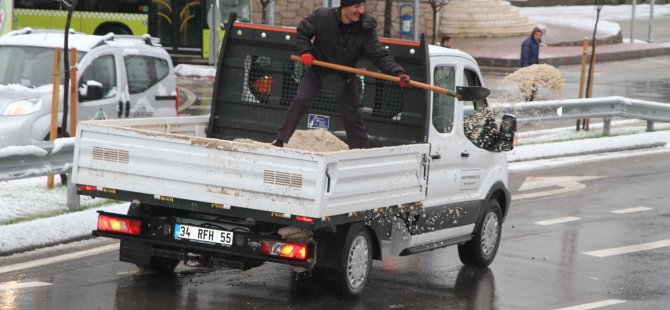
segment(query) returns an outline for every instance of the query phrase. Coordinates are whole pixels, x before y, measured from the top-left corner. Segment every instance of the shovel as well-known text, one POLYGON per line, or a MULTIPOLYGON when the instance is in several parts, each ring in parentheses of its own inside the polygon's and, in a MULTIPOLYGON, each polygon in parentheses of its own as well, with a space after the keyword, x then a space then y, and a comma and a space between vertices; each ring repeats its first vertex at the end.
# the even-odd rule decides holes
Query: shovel
MULTIPOLYGON (((413 87, 444 94, 454 97, 462 101, 472 101, 485 98, 490 94, 490 90, 484 87, 476 86, 463 86, 457 87, 457 91, 454 91, 432 85, 414 81, 410 81, 409 85, 413 87)), ((401 78, 389 75, 336 64, 317 60, 313 60, 313 65, 356 74, 375 78, 387 80, 398 84, 401 78)), ((289 60, 300 62, 301 58, 295 55, 291 55, 289 60)))

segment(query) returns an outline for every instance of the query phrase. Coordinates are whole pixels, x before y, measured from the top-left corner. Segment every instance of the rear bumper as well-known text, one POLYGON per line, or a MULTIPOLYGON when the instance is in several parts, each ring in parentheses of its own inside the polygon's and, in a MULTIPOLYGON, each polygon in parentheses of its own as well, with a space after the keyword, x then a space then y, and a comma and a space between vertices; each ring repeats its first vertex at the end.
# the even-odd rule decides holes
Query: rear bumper
MULTIPOLYGON (((273 239, 267 237, 245 232, 235 232, 234 241, 231 246, 225 246, 214 244, 207 244, 184 240, 175 239, 164 228, 175 224, 167 222, 148 221, 143 223, 142 234, 138 236, 97 230, 92 231, 93 236, 112 238, 128 242, 122 242, 120 257, 122 261, 141 264, 153 257, 160 257, 172 259, 185 260, 195 257, 199 258, 201 265, 210 266, 226 266, 241 269, 248 269, 248 265, 257 266, 261 262, 272 262, 305 268, 311 270, 316 262, 316 242, 309 243, 308 256, 305 260, 288 259, 266 254, 261 252, 261 240, 273 239)), ((104 212, 98 212, 102 214, 109 214, 104 212)))

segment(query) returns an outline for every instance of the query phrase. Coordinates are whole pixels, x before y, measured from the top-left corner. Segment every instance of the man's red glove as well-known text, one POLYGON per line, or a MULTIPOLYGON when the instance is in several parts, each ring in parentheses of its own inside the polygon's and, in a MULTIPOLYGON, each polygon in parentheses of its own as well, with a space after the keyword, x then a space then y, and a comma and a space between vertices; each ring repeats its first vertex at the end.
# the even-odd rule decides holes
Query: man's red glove
POLYGON ((404 88, 408 88, 410 85, 410 76, 406 74, 400 74, 397 76, 401 79, 399 79, 399 83, 400 87, 404 88))
POLYGON ((312 54, 308 53, 306 53, 301 55, 301 62, 304 66, 309 67, 311 67, 313 63, 314 58, 312 54))

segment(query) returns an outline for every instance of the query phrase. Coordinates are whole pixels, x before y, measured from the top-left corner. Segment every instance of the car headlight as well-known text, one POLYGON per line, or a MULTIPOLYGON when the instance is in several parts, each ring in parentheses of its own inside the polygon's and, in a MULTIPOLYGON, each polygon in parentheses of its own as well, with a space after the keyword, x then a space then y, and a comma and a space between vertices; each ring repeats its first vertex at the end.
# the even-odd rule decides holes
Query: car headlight
POLYGON ((34 98, 30 99, 24 99, 15 101, 9 104, 5 110, 3 111, 2 115, 7 116, 12 116, 25 115, 33 113, 40 110, 42 108, 42 104, 43 100, 40 98, 34 98))

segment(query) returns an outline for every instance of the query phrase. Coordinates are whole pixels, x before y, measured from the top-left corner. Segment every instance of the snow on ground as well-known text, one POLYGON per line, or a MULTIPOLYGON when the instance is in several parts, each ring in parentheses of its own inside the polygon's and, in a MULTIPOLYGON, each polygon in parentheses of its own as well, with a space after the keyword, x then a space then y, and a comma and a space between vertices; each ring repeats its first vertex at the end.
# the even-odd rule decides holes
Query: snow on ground
MULTIPOLYGON (((55 187, 51 190, 47 190, 47 177, 40 177, 30 178, 8 181, 0 181, 0 225, 4 225, 28 219, 53 216, 68 212, 67 199, 67 187, 60 184, 60 179, 57 175, 54 179, 55 187)), ((108 205, 115 202, 104 199, 81 196, 80 203, 80 210, 88 209, 108 205)))
MULTIPOLYGON (((519 9, 522 13, 535 19, 540 19, 548 17, 568 17, 572 19, 590 19, 593 23, 597 13, 594 5, 584 5, 582 6, 560 6, 538 7, 523 7, 519 9)), ((606 5, 601 9, 600 16, 600 20, 620 21, 621 20, 630 20, 632 16, 632 5, 606 5)), ((635 15, 636 19, 643 18, 649 18, 650 14, 650 4, 637 4, 635 10, 635 15)), ((654 7, 654 17, 663 16, 670 16, 670 4, 661 5, 657 4, 654 7)), ((593 25, 588 26, 593 28, 593 25)))
MULTIPOLYGON (((539 22, 548 26, 557 26, 578 29, 593 29, 597 12, 594 5, 584 5, 582 6, 561 6, 539 7, 524 7, 518 9, 524 14, 539 22)), ((629 21, 632 17, 632 5, 604 5, 600 12, 600 17, 598 27, 598 37, 607 37, 616 35, 621 29, 617 21, 629 21)), ((648 20, 650 16, 650 4, 638 4, 635 9, 635 16, 636 20, 648 20)), ((654 17, 665 16, 670 16, 670 4, 654 5, 654 17)))

